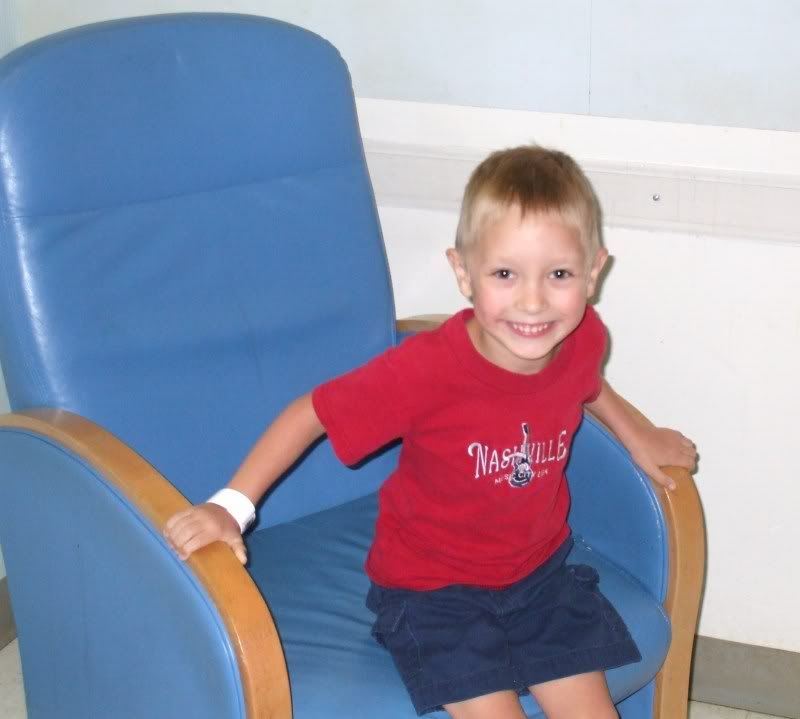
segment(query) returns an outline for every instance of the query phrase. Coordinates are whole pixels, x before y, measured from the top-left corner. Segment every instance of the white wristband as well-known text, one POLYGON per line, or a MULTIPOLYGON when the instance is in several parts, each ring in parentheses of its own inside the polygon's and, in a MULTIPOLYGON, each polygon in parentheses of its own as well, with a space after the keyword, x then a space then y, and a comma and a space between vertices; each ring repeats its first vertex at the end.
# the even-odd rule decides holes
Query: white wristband
POLYGON ((255 507, 249 498, 240 492, 230 488, 223 488, 210 497, 206 502, 217 505, 225 509, 236 520, 242 534, 255 519, 255 507))

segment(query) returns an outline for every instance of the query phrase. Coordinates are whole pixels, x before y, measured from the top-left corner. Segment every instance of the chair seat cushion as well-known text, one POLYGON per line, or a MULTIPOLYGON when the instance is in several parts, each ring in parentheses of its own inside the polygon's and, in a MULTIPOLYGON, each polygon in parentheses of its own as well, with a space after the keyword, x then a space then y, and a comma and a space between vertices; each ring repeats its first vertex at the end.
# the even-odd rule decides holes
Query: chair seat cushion
MULTIPOLYGON (((375 493, 345 504, 254 533, 248 540, 251 574, 268 602, 280 634, 288 665, 295 719, 334 718, 367 715, 390 719, 409 719, 416 714, 388 653, 374 641, 370 632, 374 615, 363 604, 370 584, 362 568, 372 536, 377 510, 375 493)), ((649 682, 662 664, 669 644, 670 626, 660 604, 638 581, 578 539, 567 562, 594 565, 600 576, 600 587, 622 615, 640 649, 643 661, 607 672, 609 685, 614 701, 620 701, 649 682)), ((542 716, 531 696, 523 698, 523 706, 530 717, 542 716)), ((430 717, 445 717, 444 712, 434 712, 430 717)))

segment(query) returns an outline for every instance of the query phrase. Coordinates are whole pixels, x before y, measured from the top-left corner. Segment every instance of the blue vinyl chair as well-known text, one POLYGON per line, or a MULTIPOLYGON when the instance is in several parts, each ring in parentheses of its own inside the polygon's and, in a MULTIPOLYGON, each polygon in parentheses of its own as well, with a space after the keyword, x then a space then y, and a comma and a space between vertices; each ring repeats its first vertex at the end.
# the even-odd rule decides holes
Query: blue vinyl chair
MULTIPOLYGON (((360 716, 407 719, 415 715, 387 654, 371 640, 363 563, 376 512, 375 492, 396 461, 393 447, 353 470, 338 464, 325 440, 314 447, 267 499, 248 539, 251 561, 246 571, 221 544, 208 547, 183 564, 160 535, 166 518, 189 503, 202 501, 225 482, 264 427, 292 397, 388 348, 425 323, 396 324, 389 276, 346 65, 332 46, 314 34, 281 22, 240 15, 186 14, 113 21, 67 31, 26 45, 0 60, 0 356, 13 412, 0 419, 0 533, 19 641, 30 719, 105 717, 325 719, 360 716)), ((680 488, 669 495, 656 491, 610 435, 589 417, 580 431, 569 469, 576 559, 596 566, 604 589, 625 617, 644 655, 641 663, 608 672, 609 685, 623 717, 685 717, 689 664, 703 569, 703 524, 692 479, 675 472, 680 488)), ((531 698, 525 699, 530 716, 541 716, 531 698)))

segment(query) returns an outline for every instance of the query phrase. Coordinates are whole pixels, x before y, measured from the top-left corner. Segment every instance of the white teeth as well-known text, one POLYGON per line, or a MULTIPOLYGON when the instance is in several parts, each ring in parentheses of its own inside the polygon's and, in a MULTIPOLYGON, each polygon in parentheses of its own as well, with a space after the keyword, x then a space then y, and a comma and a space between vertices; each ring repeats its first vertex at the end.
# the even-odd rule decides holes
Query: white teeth
POLYGON ((548 327, 550 323, 544 323, 535 325, 525 324, 510 323, 513 329, 517 332, 531 336, 543 332, 548 327))

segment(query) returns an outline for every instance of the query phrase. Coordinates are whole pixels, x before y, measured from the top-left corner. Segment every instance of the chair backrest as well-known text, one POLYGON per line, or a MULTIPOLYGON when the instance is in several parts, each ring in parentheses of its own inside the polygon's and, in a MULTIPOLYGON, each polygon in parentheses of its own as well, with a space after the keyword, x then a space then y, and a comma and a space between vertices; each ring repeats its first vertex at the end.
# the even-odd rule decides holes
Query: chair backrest
MULTIPOLYGON (((184 14, 108 22, 67 31, 24 46, 0 60, 0 356, 12 409, 54 405, 97 422, 134 447, 194 502, 225 483, 259 433, 287 402, 322 381, 364 361, 394 342, 394 310, 384 250, 358 128, 348 70, 335 49, 318 36, 283 22, 241 15, 184 14)), ((377 487, 394 459, 386 455, 354 472, 338 464, 325 441, 310 453, 268 503, 270 524, 361 496, 377 487)))

